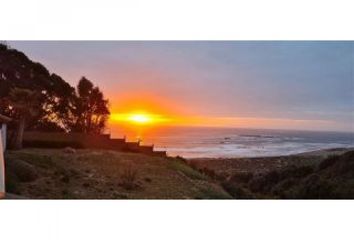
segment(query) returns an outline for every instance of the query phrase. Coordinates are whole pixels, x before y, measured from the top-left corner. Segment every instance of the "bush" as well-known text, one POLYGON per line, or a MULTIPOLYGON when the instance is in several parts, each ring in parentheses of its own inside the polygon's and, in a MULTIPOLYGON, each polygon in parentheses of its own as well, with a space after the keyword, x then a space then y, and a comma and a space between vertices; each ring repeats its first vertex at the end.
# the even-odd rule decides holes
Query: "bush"
POLYGON ((233 174, 230 179, 230 181, 235 182, 247 183, 253 178, 253 174, 249 172, 238 172, 234 174, 233 174))
POLYGON ((343 163, 341 167, 341 173, 344 174, 348 174, 348 172, 351 176, 352 178, 354 175, 354 150, 343 155, 343 163))
POLYGON ((36 180, 38 177, 34 166, 24 161, 20 160, 8 160, 10 161, 6 161, 6 174, 9 174, 9 176, 16 176, 20 182, 30 182, 36 180))
POLYGON ((291 177, 294 178, 302 178, 307 176, 313 173, 314 171, 313 167, 309 166, 294 166, 292 165, 279 172, 280 174, 280 180, 286 179, 291 177))
POLYGON ((339 158, 340 157, 333 155, 335 156, 329 156, 320 163, 318 167, 319 170, 322 170, 334 165, 335 163, 339 158))
POLYGON ((152 179, 148 177, 146 177, 145 176, 144 181, 150 183, 152 182, 152 179))
POLYGON ((178 161, 171 161, 170 164, 170 168, 171 168, 183 174, 192 179, 199 180, 207 180, 207 176, 198 170, 194 169, 190 166, 182 162, 178 161))
POLYGON ((278 171, 272 171, 262 176, 251 178, 253 179, 249 181, 249 186, 252 191, 257 192, 263 192, 263 193, 271 190, 272 187, 280 181, 280 175, 278 171))
POLYGON ((306 179, 304 183, 300 185, 298 189, 296 198, 305 199, 332 199, 337 198, 336 194, 335 193, 335 185, 330 181, 326 179, 320 178, 322 177, 316 174, 313 174, 306 179))
POLYGON ((206 168, 205 166, 202 170, 199 170, 202 172, 206 175, 213 179, 216 179, 217 177, 217 176, 214 170, 206 168))
POLYGON ((239 199, 253 199, 254 197, 248 190, 236 184, 229 181, 225 181, 221 183, 222 187, 234 198, 239 199))
POLYGON ((272 188, 271 193, 273 195, 280 198, 288 198, 289 192, 293 186, 297 186, 298 185, 300 181, 298 179, 291 177, 289 178, 284 180, 280 182, 275 186, 272 188))
POLYGON ((130 165, 123 170, 123 171, 120 177, 121 183, 120 181, 120 185, 125 189, 128 190, 132 190, 138 188, 139 186, 137 183, 137 170, 135 169, 130 165))
POLYGON ((23 142, 23 146, 26 148, 64 148, 68 147, 80 149, 81 148, 83 148, 83 146, 80 142, 74 141, 58 141, 40 140, 24 140, 23 142))
POLYGON ((219 199, 232 199, 230 195, 226 192, 215 189, 213 187, 209 186, 199 189, 201 190, 200 191, 196 197, 196 199, 214 199, 212 200, 219 199))
POLYGON ((18 188, 18 187, 20 183, 18 177, 12 172, 7 171, 6 174, 6 182, 5 180, 6 186, 6 192, 12 193, 15 194, 19 194, 20 192, 18 188))

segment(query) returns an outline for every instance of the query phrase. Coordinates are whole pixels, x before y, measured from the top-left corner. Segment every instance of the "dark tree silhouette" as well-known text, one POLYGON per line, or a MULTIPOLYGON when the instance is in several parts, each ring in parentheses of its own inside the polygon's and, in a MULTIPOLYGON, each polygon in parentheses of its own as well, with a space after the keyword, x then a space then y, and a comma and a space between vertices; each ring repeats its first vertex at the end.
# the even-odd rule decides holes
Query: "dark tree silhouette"
POLYGON ((93 83, 84 77, 82 77, 77 86, 76 98, 73 102, 73 117, 72 126, 70 127, 72 131, 88 133, 102 133, 105 128, 108 117, 110 113, 108 106, 108 100, 104 98, 103 94, 99 88, 94 86, 93 83))
POLYGON ((38 106, 40 97, 39 93, 31 90, 18 88, 15 88, 10 91, 9 98, 10 108, 13 110, 17 117, 17 129, 15 135, 16 136, 12 147, 15 149, 22 149, 23 137, 27 119, 38 114, 38 106))
MULTIPOLYGON (((4 114, 16 120, 20 120, 18 113, 14 108, 11 108, 10 93, 15 88, 25 89, 39 93, 36 108, 36 114, 30 114, 26 116, 25 130, 79 132, 90 133, 100 133, 104 130, 109 114, 108 103, 100 89, 84 77, 80 80, 76 90, 58 75, 50 73, 42 64, 32 61, 23 53, 9 47, 8 45, 0 43, 0 113, 4 114)), ((9 125, 10 130, 17 130, 17 126, 14 122, 9 125)))
MULTIPOLYGON (((12 49, 8 46, 0 43, 0 112, 14 119, 17 117, 14 109, 11 109, 8 100, 11 89, 18 88, 26 89, 40 93, 40 100, 37 106, 37 114, 32 116, 28 117, 26 127, 27 129, 38 130, 52 130, 59 131, 68 130, 65 120, 70 113, 70 103, 75 96, 75 89, 72 87, 59 76, 55 74, 51 74, 42 64, 31 61, 26 55, 19 51, 12 49)), ((17 127, 10 124, 10 127, 17 127)))

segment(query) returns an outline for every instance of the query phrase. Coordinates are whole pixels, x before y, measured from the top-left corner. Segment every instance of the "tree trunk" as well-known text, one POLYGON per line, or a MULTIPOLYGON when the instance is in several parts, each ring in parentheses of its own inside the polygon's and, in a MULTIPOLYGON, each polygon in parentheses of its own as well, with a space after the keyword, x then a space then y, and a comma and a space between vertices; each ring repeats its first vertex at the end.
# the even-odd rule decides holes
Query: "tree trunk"
POLYGON ((26 120, 24 116, 21 116, 19 121, 17 133, 16 137, 15 142, 14 148, 17 150, 22 149, 23 145, 23 137, 24 133, 25 125, 26 120))

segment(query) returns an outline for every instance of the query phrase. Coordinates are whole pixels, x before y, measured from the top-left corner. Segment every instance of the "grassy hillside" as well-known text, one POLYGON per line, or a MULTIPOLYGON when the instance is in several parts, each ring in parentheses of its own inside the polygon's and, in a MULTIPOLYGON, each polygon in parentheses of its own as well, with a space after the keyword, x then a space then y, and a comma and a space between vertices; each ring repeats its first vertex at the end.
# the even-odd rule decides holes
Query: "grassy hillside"
POLYGON ((73 152, 61 150, 43 149, 25 149, 20 151, 10 151, 6 153, 6 175, 7 191, 27 198, 48 199, 226 199, 231 197, 222 187, 205 175, 195 170, 180 160, 172 158, 151 157, 139 154, 99 150, 80 150, 73 152))
POLYGON ((354 199, 354 151, 350 151, 337 155, 327 155, 323 157, 307 154, 294 156, 265 158, 224 160, 202 161, 192 161, 192 166, 219 180, 220 184, 235 198, 278 199, 354 199))

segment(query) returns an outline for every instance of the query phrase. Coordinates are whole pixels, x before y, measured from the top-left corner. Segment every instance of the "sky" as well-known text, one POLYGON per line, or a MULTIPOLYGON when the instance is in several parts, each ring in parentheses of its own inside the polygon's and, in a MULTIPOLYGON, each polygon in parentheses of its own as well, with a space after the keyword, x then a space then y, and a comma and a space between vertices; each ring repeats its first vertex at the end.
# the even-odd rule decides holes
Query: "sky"
POLYGON ((9 41, 10 46, 23 52, 34 61, 38 61, 73 85, 84 75, 99 86, 110 101, 112 117, 135 111, 144 111, 160 118, 172 125, 291 129, 341 131, 354 131, 354 42, 276 41, 9 41))

